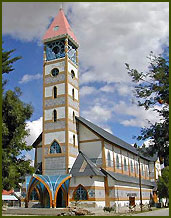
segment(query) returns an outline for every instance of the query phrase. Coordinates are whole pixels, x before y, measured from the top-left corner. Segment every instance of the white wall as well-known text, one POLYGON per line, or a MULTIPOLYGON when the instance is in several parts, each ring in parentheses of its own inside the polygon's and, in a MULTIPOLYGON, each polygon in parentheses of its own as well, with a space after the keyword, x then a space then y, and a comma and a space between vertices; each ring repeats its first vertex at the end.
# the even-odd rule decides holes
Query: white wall
POLYGON ((93 142, 90 142, 80 143, 80 150, 90 158, 102 158, 102 146, 101 141, 97 141, 93 142))
POLYGON ((75 135, 75 145, 78 146, 78 138, 77 134, 73 133, 74 132, 69 131, 69 143, 73 144, 73 135, 75 135))
POLYGON ((70 187, 76 187, 80 184, 84 186, 93 186, 104 187, 104 178, 99 176, 94 176, 91 178, 88 176, 83 176, 79 177, 72 177, 70 183, 70 187))
POLYGON ((71 97, 72 95, 72 90, 74 89, 74 99, 78 100, 78 89, 75 88, 70 84, 68 84, 68 93, 71 97))
POLYGON ((75 110, 70 107, 68 107, 69 119, 73 120, 73 110, 75 114, 75 116, 79 116, 79 113, 75 110))
POLYGON ((73 165, 76 159, 76 158, 69 156, 69 166, 67 167, 72 168, 73 165))
POLYGON ((48 120, 52 120, 53 116, 53 110, 56 109, 57 113, 57 119, 60 119, 65 118, 65 107, 57 107, 57 108, 46 110, 44 110, 45 116, 45 121, 48 120))
POLYGON ((54 68, 58 68, 59 70, 59 72, 63 72, 65 69, 65 62, 64 61, 62 62, 55 63, 53 64, 45 65, 45 75, 51 74, 51 70, 54 68))
POLYGON ((45 133, 45 144, 51 144, 54 140, 58 140, 56 141, 60 143, 65 143, 65 131, 61 131, 57 132, 45 133))
POLYGON ((62 84, 55 84, 57 85, 45 87, 45 97, 52 97, 53 95, 53 90, 54 86, 56 86, 57 90, 57 95, 61 95, 65 94, 65 83, 60 83, 62 84))
POLYGON ((99 137, 97 136, 91 131, 86 127, 80 123, 79 124, 79 140, 82 141, 86 140, 99 139, 99 137))
POLYGON ((72 65, 69 61, 68 63, 68 72, 72 73, 71 72, 71 70, 73 70, 75 74, 75 77, 78 78, 78 70, 73 66, 75 65, 72 65))

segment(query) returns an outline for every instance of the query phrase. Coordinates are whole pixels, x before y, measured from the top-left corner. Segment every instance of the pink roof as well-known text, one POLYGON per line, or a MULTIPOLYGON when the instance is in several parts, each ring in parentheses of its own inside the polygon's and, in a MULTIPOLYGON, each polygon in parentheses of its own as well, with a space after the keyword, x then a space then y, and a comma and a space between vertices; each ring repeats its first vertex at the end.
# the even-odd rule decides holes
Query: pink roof
POLYGON ((2 190, 2 195, 10 195, 15 192, 14 191, 13 189, 8 191, 6 190, 2 190))
POLYGON ((76 38, 73 32, 72 31, 70 26, 65 16, 63 9, 60 9, 58 14, 57 15, 54 19, 48 30, 46 32, 44 36, 43 35, 43 40, 44 40, 58 36, 65 34, 68 34, 72 39, 78 43, 76 38))

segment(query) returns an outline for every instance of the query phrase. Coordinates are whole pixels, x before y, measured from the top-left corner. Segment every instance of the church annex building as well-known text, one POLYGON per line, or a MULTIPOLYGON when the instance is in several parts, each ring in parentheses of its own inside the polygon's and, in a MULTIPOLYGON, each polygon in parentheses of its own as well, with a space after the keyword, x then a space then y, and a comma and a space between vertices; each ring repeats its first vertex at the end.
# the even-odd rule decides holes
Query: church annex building
POLYGON ((56 208, 57 207, 65 207, 77 201, 84 205, 95 207, 113 206, 115 204, 118 206, 125 206, 129 203, 133 205, 140 203, 139 175, 141 175, 142 196, 143 204, 152 199, 157 203, 156 188, 156 180, 160 174, 160 164, 157 157, 149 157, 139 153, 136 148, 85 119, 79 116, 79 83, 78 60, 78 50, 79 44, 65 16, 63 9, 60 9, 43 38, 44 47, 43 80, 43 131, 33 144, 35 151, 35 164, 36 170, 35 174, 26 177, 26 196, 25 201, 27 206, 33 192, 36 193, 38 200, 42 207, 56 208))

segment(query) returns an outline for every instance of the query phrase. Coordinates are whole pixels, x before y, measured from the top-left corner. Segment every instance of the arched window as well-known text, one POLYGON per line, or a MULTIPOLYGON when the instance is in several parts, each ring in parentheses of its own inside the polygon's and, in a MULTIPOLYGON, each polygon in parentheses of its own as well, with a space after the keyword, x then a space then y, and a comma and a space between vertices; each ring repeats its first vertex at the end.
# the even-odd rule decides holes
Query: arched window
POLYGON ((75 98, 74 89, 72 89, 72 97, 74 101, 75 98))
POLYGON ((52 76, 54 76, 54 77, 58 75, 59 73, 59 69, 57 68, 53 68, 51 72, 52 76))
POLYGON ((119 161, 119 157, 120 156, 116 155, 116 168, 119 169, 120 169, 120 167, 119 164, 120 166, 119 161))
POLYGON ((75 121, 75 112, 73 110, 73 124, 75 121))
POLYGON ((72 69, 71 71, 71 77, 74 78, 75 77, 75 73, 72 69))
POLYGON ((111 158, 109 150, 107 156, 108 166, 111 167, 111 158))
POLYGON ((55 123, 57 120, 57 111, 55 109, 53 112, 53 119, 55 123))
POLYGON ((87 200, 88 199, 88 195, 86 189, 81 185, 79 185, 75 191, 74 194, 74 199, 77 200, 87 200))
POLYGON ((61 148, 59 144, 55 141, 54 141, 51 146, 50 149, 50 153, 53 154, 57 153, 61 153, 61 148))
POLYGON ((132 159, 130 163, 131 173, 135 172, 134 171, 133 166, 133 162, 132 159))
POLYGON ((73 135, 73 144, 75 147, 75 135, 73 135))
POLYGON ((57 98, 57 87, 55 85, 53 89, 53 94, 54 98, 57 98))
POLYGON ((124 156, 124 171, 128 171, 128 168, 126 158, 124 156))

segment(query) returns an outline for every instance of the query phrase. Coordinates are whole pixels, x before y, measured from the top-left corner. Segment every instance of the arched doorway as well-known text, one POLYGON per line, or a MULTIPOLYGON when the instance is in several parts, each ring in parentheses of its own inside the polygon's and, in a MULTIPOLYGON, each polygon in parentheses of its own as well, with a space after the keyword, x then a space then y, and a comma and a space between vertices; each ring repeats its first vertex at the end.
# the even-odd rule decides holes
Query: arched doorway
POLYGON ((60 208, 58 207, 64 207, 64 195, 62 189, 63 188, 59 188, 56 201, 56 207, 60 208))

